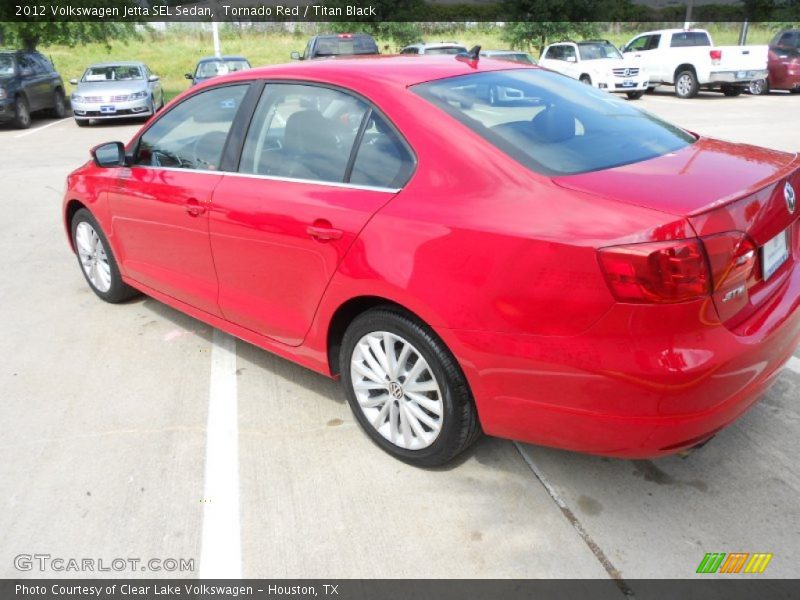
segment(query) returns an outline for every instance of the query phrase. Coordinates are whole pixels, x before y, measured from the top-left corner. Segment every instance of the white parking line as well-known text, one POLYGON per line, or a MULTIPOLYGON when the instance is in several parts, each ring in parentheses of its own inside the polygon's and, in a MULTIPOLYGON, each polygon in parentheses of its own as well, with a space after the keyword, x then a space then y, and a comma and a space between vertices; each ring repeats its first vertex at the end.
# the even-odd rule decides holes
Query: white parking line
POLYGON ((199 578, 228 578, 233 579, 241 577, 241 546, 239 490, 238 421, 235 338, 215 329, 213 333, 207 433, 202 539, 199 578))
POLYGON ((23 133, 16 135, 15 139, 24 137, 33 134, 42 130, 61 123, 72 118, 67 116, 66 118, 55 121, 42 126, 35 129, 29 130, 23 133))
POLYGON ((800 358, 792 356, 786 365, 787 368, 796 373, 800 374, 800 358))

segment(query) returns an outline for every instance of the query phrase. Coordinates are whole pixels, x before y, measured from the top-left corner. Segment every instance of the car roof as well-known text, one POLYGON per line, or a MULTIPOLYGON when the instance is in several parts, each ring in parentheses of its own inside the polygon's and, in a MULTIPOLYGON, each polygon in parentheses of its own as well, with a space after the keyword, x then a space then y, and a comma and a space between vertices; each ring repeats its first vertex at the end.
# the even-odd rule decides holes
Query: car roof
POLYGON ((239 60, 248 61, 245 57, 238 55, 223 55, 219 57, 215 56, 206 56, 199 59, 197 63, 207 62, 211 62, 219 60, 239 60))
POLYGON ((124 66, 144 66, 144 63, 136 61, 108 61, 110 62, 91 63, 87 68, 103 67, 124 66))
POLYGON ((300 61, 251 69, 215 78, 214 82, 256 79, 297 79, 339 85, 356 90, 370 88, 376 81, 393 86, 404 88, 419 83, 474 73, 537 67, 524 65, 511 66, 508 62, 488 58, 476 61, 450 55, 442 56, 421 57, 413 55, 365 55, 340 57, 319 61, 300 61))

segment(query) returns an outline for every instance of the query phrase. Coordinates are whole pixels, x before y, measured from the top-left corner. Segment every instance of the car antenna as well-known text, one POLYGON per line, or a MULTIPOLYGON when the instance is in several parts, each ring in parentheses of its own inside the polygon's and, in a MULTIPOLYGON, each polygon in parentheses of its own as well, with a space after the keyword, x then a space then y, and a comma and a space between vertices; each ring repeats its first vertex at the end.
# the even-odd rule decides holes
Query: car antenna
POLYGON ((470 50, 465 53, 461 53, 456 56, 457 59, 462 61, 469 62, 472 67, 476 67, 480 57, 481 45, 474 45, 470 50))

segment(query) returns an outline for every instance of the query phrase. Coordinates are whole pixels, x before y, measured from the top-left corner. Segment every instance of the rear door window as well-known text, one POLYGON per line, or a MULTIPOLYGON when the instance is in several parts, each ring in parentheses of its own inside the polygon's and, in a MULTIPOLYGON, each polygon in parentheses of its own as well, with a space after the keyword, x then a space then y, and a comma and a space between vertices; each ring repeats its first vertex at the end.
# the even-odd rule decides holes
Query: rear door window
POLYGON ((240 172, 284 178, 329 182, 344 182, 348 161, 357 135, 368 108, 364 102, 344 92, 319 86, 296 84, 268 84, 259 102, 246 137, 239 168, 240 172))
POLYGON ((401 188, 407 181, 414 170, 414 159, 399 136, 384 118, 376 112, 372 112, 367 123, 355 157, 349 182, 354 184, 386 188, 401 188))

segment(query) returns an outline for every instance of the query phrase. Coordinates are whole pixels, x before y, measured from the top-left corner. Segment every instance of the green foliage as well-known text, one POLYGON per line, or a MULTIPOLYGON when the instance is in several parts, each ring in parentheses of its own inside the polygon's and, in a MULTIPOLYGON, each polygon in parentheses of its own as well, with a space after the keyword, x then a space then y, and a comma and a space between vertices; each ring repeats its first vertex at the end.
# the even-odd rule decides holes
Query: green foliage
POLYGON ((507 23, 503 33, 503 38, 514 48, 529 51, 536 47, 540 53, 548 43, 561 40, 574 38, 579 39, 597 37, 600 31, 599 24, 594 22, 571 22, 567 21, 541 22, 521 22, 507 23))
POLYGON ((77 22, 27 21, 25 22, 0 22, 0 38, 6 46, 32 50, 41 45, 66 45, 72 47, 81 44, 100 42, 110 49, 112 40, 124 40, 136 35, 134 23, 124 22, 77 22))
POLYGON ((393 41, 397 46, 404 46, 419 40, 422 36, 422 32, 418 23, 410 22, 378 22, 371 21, 367 22, 337 22, 331 23, 330 30, 334 32, 365 33, 369 34, 376 38, 384 39, 393 41))

